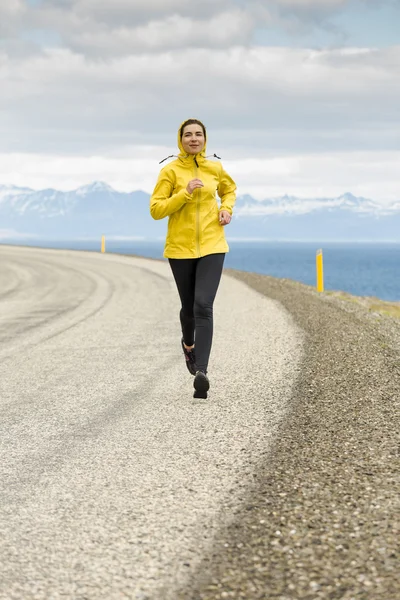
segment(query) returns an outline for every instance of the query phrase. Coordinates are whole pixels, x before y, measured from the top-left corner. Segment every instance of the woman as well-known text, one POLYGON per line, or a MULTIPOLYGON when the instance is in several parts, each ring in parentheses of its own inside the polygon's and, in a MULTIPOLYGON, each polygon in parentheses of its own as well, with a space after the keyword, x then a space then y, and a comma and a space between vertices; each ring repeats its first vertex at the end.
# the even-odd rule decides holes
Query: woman
POLYGON ((194 398, 206 398, 209 387, 207 371, 213 336, 213 304, 221 277, 225 255, 229 250, 223 227, 230 223, 235 199, 236 184, 218 162, 206 160, 206 130, 203 124, 195 119, 189 119, 180 126, 178 133, 178 144, 180 152, 176 159, 162 169, 150 201, 150 211, 153 219, 169 218, 164 255, 169 261, 181 301, 180 319, 182 331, 181 343, 188 370, 194 377, 194 398), (220 209, 217 204, 216 191, 221 199, 220 209))

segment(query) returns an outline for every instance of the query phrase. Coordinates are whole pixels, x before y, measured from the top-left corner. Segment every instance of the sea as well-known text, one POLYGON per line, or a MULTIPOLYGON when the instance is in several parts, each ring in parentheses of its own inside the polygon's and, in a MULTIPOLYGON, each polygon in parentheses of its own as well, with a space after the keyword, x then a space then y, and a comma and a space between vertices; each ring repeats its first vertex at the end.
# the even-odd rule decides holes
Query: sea
MULTIPOLYGON (((338 290, 361 296, 371 296, 390 301, 400 301, 400 243, 351 243, 242 241, 229 241, 230 250, 225 259, 225 267, 295 280, 312 286, 316 286, 316 252, 321 249, 323 254, 324 282, 325 290, 338 290)), ((154 258, 162 258, 165 241, 119 240, 106 239, 106 252, 137 255, 154 258)), ((48 241, 21 241, 17 244, 54 248, 97 251, 101 251, 101 240, 48 241)))

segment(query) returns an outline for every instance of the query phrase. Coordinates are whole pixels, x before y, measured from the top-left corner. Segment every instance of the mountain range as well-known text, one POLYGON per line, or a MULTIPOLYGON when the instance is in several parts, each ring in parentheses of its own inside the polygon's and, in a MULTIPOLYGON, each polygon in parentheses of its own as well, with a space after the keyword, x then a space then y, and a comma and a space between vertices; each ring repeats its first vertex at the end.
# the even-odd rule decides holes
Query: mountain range
MULTIPOLYGON (((72 191, 61 191, 53 189, 35 190, 23 187, 0 185, 0 239, 7 240, 30 238, 43 238, 56 240, 93 239, 104 234, 111 238, 159 239, 165 237, 167 220, 154 221, 149 214, 149 194, 143 191, 119 192, 104 182, 94 182, 72 191)), ((226 231, 228 239, 255 239, 301 241, 391 241, 400 242, 400 200, 384 207, 372 200, 346 193, 336 198, 298 198, 294 196, 285 196, 258 201, 248 195, 239 196, 236 203, 234 217, 226 231)))

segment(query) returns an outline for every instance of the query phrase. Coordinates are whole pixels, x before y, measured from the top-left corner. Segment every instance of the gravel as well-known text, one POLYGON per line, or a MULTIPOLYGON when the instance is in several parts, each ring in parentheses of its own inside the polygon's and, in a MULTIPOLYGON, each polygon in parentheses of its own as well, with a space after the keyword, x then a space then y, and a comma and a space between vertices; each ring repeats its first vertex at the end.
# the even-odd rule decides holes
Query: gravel
POLYGON ((207 556, 188 586, 176 598, 187 600, 247 599, 310 600, 397 600, 400 596, 399 525, 400 508, 399 441, 400 362, 399 357, 400 323, 394 319, 374 318, 359 306, 349 309, 348 305, 296 282, 230 270, 229 274, 283 305, 306 335, 305 350, 301 371, 292 395, 290 411, 280 427, 278 437, 268 457, 255 472, 255 480, 233 522, 215 536, 213 551, 207 556))

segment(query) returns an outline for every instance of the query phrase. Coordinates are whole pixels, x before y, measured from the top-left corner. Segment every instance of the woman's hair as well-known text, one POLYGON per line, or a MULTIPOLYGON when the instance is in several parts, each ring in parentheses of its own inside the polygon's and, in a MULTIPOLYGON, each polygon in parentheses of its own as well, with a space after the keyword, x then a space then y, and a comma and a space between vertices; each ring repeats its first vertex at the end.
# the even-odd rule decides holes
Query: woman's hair
POLYGON ((185 121, 181 127, 180 132, 180 139, 182 140, 184 129, 187 125, 196 124, 200 125, 202 128, 204 135, 205 140, 206 138, 206 129, 203 123, 200 121, 196 119, 189 119, 185 121))

